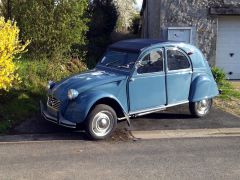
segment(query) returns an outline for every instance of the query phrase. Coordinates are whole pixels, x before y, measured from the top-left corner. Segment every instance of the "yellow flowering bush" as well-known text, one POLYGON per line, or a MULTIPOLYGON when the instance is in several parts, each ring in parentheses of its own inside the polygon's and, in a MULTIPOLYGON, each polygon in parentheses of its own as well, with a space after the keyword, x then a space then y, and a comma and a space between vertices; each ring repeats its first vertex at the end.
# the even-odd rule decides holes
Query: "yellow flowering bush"
POLYGON ((13 60, 16 56, 17 55, 23 53, 30 42, 31 41, 27 41, 24 45, 19 40, 19 33, 20 31, 16 24, 17 23, 13 23, 9 20, 5 21, 3 17, 0 17, 0 90, 7 90, 11 87, 13 82, 16 80, 20 80, 19 76, 16 72, 17 67, 16 66, 13 61, 13 60))

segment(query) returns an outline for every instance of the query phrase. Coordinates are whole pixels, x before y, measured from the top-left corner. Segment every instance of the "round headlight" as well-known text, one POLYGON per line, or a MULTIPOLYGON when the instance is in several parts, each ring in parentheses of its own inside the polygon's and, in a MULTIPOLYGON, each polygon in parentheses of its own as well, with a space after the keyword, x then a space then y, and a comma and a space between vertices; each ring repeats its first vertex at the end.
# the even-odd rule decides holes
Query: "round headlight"
POLYGON ((79 93, 78 91, 74 89, 70 89, 69 91, 68 89, 68 97, 71 101, 72 100, 78 97, 79 93))

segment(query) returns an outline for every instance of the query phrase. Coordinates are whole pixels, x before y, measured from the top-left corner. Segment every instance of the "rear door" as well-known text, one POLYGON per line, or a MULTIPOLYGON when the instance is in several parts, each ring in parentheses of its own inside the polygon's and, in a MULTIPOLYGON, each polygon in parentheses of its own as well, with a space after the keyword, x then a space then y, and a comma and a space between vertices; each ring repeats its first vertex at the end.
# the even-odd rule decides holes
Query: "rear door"
POLYGON ((167 48, 166 51, 167 71, 166 77, 167 91, 167 103, 168 105, 181 103, 186 102, 187 102, 189 97, 190 87, 192 76, 192 69, 189 57, 184 52, 177 48, 167 48))

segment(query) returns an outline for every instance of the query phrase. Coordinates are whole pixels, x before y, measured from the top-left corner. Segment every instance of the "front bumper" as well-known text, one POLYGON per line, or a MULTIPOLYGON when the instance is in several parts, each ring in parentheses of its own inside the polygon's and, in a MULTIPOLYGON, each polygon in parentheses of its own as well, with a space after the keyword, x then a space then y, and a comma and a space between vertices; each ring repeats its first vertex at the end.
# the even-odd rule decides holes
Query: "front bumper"
POLYGON ((77 124, 76 126, 76 123, 71 122, 65 119, 59 111, 57 114, 57 116, 53 116, 50 114, 48 112, 46 108, 42 102, 43 101, 40 101, 41 115, 48 121, 52 122, 61 126, 67 127, 70 128, 76 128, 77 124))

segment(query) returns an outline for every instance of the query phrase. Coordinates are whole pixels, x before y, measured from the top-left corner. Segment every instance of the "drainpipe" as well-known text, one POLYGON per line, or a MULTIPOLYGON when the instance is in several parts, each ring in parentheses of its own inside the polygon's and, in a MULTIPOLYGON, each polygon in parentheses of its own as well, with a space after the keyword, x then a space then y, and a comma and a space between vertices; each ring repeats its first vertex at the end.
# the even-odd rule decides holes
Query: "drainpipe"
POLYGON ((147 16, 147 38, 149 38, 149 23, 150 25, 149 20, 149 4, 148 0, 146 0, 146 8, 147 14, 146 12, 147 16))
MULTIPOLYGON (((162 23, 162 21, 161 16, 162 18, 161 14, 162 2, 162 0, 160 0, 159 7, 159 33, 158 31, 159 35, 159 39, 163 39, 162 35, 163 37, 162 27, 161 29, 162 25, 161 27, 162 23)), ((164 38, 165 38, 165 37, 164 36, 164 38)))

